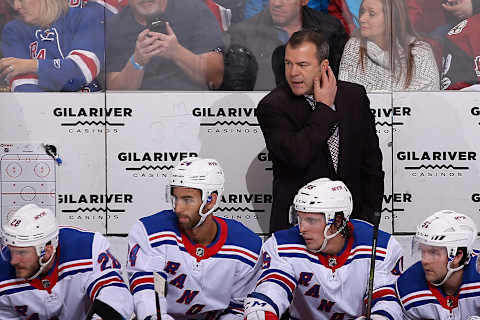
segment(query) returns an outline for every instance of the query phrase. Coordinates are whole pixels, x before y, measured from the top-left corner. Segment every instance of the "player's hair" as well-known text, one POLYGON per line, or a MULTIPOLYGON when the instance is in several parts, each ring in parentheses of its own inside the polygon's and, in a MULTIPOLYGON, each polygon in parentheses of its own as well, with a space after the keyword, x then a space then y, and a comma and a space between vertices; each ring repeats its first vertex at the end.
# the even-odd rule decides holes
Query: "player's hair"
POLYGON ((466 247, 459 247, 457 250, 457 255, 460 252, 464 253, 463 254, 462 258, 459 262, 459 265, 464 265, 468 264, 469 260, 468 252, 466 247))
POLYGON ((290 38, 287 43, 287 45, 294 49, 298 47, 305 42, 310 42, 314 44, 316 48, 316 55, 319 63, 321 63, 324 59, 328 59, 330 49, 327 38, 325 37, 323 33, 318 30, 314 29, 303 29, 292 34, 290 38))
POLYGON ((66 15, 69 10, 68 1, 64 0, 37 0, 40 1, 40 15, 38 23, 42 27, 48 27, 59 18, 64 15, 66 15))
POLYGON ((343 212, 338 212, 336 213, 335 214, 335 219, 334 224, 337 229, 339 229, 342 225, 346 225, 345 226, 341 231, 340 234, 347 240, 351 237, 352 231, 351 227, 348 223, 348 222, 345 218, 343 212))

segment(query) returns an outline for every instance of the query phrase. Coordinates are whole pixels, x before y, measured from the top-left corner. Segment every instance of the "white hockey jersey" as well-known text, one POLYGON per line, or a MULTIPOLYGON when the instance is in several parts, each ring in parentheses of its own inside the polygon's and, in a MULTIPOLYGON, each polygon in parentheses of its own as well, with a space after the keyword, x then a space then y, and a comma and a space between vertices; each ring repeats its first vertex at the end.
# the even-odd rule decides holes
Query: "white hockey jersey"
POLYGON ((471 316, 476 316, 480 315, 480 276, 476 269, 478 256, 474 256, 468 265, 464 267, 463 280, 457 294, 453 296, 446 295, 441 288, 435 287, 426 281, 424 271, 420 261, 406 270, 404 274, 397 279, 396 289, 401 306, 393 301, 389 303, 398 307, 394 312, 390 312, 390 317, 396 319, 402 319, 402 309, 405 317, 409 319, 461 320, 468 319, 471 316))
POLYGON ((166 294, 167 310, 162 312, 167 313, 175 319, 243 319, 243 300, 253 289, 260 269, 259 258, 262 243, 259 237, 240 223, 233 220, 214 217, 219 229, 213 243, 207 247, 193 243, 179 230, 175 213, 170 209, 139 220, 129 233, 129 260, 127 265, 130 281, 130 289, 134 297, 135 311, 138 319, 143 319, 149 315, 156 315, 156 308, 152 272, 158 272, 165 280, 167 285, 166 294))
MULTIPOLYGON (((263 271, 257 283, 255 291, 250 296, 263 300, 271 305, 279 317, 289 307, 290 319, 325 319, 336 320, 356 318, 364 313, 364 300, 367 294, 370 264, 372 235, 373 228, 371 224, 357 220, 350 220, 349 225, 353 230, 341 253, 336 256, 329 256, 319 253, 313 253, 308 250, 297 226, 275 233, 263 246, 263 271)), ((378 236, 374 287, 373 312, 384 315, 383 304, 395 296, 393 288, 386 287, 393 284, 401 272, 402 256, 402 248, 396 240, 387 233, 379 231, 378 236)))
POLYGON ((84 232, 71 228, 60 228, 59 243, 57 250, 54 267, 46 277, 34 279, 30 281, 16 278, 14 268, 8 263, 0 259, 0 319, 5 320, 21 319, 38 320, 67 320, 84 319, 93 301, 97 298, 109 305, 122 315, 125 319, 129 319, 133 313, 133 300, 128 288, 120 275, 120 264, 109 251, 108 241, 99 233, 84 232))

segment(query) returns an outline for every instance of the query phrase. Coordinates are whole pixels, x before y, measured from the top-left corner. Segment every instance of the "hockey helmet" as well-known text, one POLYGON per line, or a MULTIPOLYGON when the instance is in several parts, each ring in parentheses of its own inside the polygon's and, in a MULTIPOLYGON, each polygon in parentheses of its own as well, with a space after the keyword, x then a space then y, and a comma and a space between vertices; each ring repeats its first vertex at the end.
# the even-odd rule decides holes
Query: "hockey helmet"
POLYGON ((446 248, 448 263, 447 267, 448 271, 447 275, 441 283, 435 285, 441 285, 447 280, 451 273, 460 269, 465 265, 469 263, 472 254, 474 242, 477 236, 477 228, 473 220, 466 215, 450 210, 441 210, 426 218, 422 223, 418 225, 417 230, 412 242, 412 254, 417 256, 420 251, 420 246, 423 245, 446 248), (450 264, 456 256, 458 248, 466 247, 466 255, 464 264, 455 269, 451 268, 450 264))
POLYGON ((172 196, 174 187, 186 187, 201 190, 202 204, 199 209, 200 220, 195 227, 197 227, 203 223, 207 216, 213 212, 217 206, 224 189, 224 172, 218 161, 211 159, 205 159, 192 157, 182 160, 172 171, 169 183, 167 186, 167 199, 171 201, 175 208, 175 203, 172 196), (205 205, 210 201, 212 193, 217 193, 217 200, 212 208, 208 212, 204 213, 202 212, 205 205))
POLYGON ((294 199, 293 207, 296 212, 300 211, 302 212, 323 214, 325 217, 326 227, 324 231, 325 240, 319 251, 322 251, 325 247, 328 240, 334 237, 344 229, 348 221, 353 209, 353 205, 352 196, 346 185, 341 181, 333 181, 327 178, 320 178, 309 183, 300 189, 294 199), (335 221, 335 217, 337 213, 343 214, 343 223, 335 233, 327 236, 328 229, 335 221))
POLYGON ((33 278, 37 276, 49 262, 53 259, 58 243, 58 237, 59 231, 54 214, 49 208, 41 208, 34 204, 27 204, 11 215, 7 223, 3 226, 2 239, 2 256, 6 261, 10 261, 10 258, 8 246, 23 247, 34 247, 39 258, 40 270, 33 278), (49 242, 52 246, 54 251, 50 258, 47 262, 42 261, 46 252, 45 247, 49 242))

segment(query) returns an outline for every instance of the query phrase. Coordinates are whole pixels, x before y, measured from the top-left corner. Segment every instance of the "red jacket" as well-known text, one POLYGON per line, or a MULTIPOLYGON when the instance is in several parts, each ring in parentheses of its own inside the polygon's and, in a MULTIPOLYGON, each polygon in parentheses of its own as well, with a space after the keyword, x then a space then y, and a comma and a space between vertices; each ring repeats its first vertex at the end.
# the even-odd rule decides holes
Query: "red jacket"
POLYGON ((330 0, 328 7, 328 13, 334 16, 342 22, 347 33, 350 35, 356 27, 354 23, 353 16, 348 7, 345 0, 330 0))

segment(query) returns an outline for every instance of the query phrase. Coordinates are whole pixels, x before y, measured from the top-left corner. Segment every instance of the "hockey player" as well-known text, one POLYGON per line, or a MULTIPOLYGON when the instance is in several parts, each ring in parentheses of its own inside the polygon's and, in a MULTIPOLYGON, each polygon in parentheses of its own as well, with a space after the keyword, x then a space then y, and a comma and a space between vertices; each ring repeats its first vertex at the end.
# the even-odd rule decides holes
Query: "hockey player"
MULTIPOLYGON (((294 209, 298 218, 298 224, 290 229, 277 232, 265 243, 263 249, 263 271, 256 285, 256 289, 245 301, 245 320, 277 320, 289 307, 290 319, 348 319, 361 317, 364 312, 364 299, 367 295, 369 269, 370 263, 373 226, 366 222, 349 218, 352 211, 352 196, 343 182, 322 178, 313 181, 300 189, 294 199, 294 209)), ((393 289, 385 289, 386 286, 394 283, 401 270, 402 258, 402 248, 390 234, 379 230, 377 247, 373 299, 372 319, 387 319, 384 311, 375 311, 394 294, 393 289)))
POLYGON ((8 2, 18 14, 18 19, 9 22, 3 29, 1 46, 4 58, 0 59, 0 81, 8 80, 12 91, 32 92, 45 91, 97 91, 101 89, 96 79, 103 67, 104 59, 104 28, 105 10, 103 6, 93 2, 84 7, 69 7, 69 3, 65 0, 8 0, 8 2))
POLYGON ((212 215, 220 200, 224 187, 224 173, 218 162, 212 159, 188 158, 183 160, 173 169, 167 189, 167 197, 171 199, 174 210, 167 210, 142 218, 134 225, 129 234, 129 260, 127 266, 130 279, 130 289, 134 297, 135 311, 138 319, 156 319, 157 313, 155 294, 153 283, 153 272, 159 273, 167 283, 166 296, 160 298, 161 319, 243 319, 243 300, 253 289, 260 265, 258 261, 261 248, 261 238, 240 223, 233 220, 216 217, 212 215))
POLYGON ((480 314, 480 275, 477 268, 478 256, 473 254, 473 245, 477 235, 476 225, 470 217, 450 210, 443 210, 433 214, 418 226, 412 244, 412 253, 422 259, 405 271, 397 280, 396 289, 398 297, 398 304, 391 300, 390 304, 398 306, 395 312, 389 312, 389 318, 402 319, 402 312, 409 319, 423 319, 450 320, 471 319, 480 314))
POLYGON ((81 231, 70 228, 58 228, 52 211, 41 208, 33 204, 28 204, 15 212, 3 227, 2 244, 2 259, 0 263, 0 319, 5 320, 17 319, 46 320, 56 319, 61 320, 85 319, 88 310, 104 319, 114 320, 129 319, 133 313, 133 299, 120 275, 120 264, 110 252, 108 242, 101 234, 81 231))

